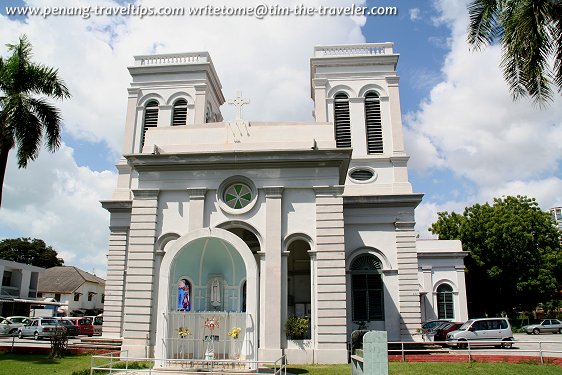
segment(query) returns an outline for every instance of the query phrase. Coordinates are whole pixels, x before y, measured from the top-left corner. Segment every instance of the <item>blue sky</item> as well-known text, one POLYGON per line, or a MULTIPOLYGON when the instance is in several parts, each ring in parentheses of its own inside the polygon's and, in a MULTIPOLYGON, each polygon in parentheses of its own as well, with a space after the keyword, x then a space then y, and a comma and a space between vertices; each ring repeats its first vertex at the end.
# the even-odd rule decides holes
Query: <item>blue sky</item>
MULTIPOLYGON (((17 170, 12 156, 7 172, 0 218, 0 237, 38 237, 56 248, 68 264, 104 275, 108 236, 108 214, 100 207, 99 200, 110 198, 116 179, 114 164, 120 155, 125 114, 127 89, 130 79, 126 67, 132 64, 134 55, 205 50, 210 52, 222 83, 225 97, 231 98, 240 90, 253 102, 244 109, 245 118, 252 120, 311 120, 312 101, 309 96, 309 61, 315 45, 392 41, 399 55, 400 94, 407 150, 410 156, 409 175, 415 192, 425 193, 424 201, 416 211, 417 229, 422 237, 428 237, 427 227, 435 220, 438 210, 461 211, 466 206, 498 196, 520 194, 536 197, 543 209, 562 204, 561 156, 562 152, 562 101, 559 96, 547 110, 539 110, 525 100, 512 102, 498 67, 500 52, 497 46, 471 53, 466 43, 467 14, 465 0, 443 0, 421 1, 407 0, 367 1, 366 6, 396 6, 398 15, 359 17, 332 16, 296 17, 270 17, 260 20, 249 17, 92 17, 85 19, 74 16, 12 18, 5 15, 5 6, 22 5, 40 7, 53 5, 47 0, 12 1, 0 0, 0 44, 12 43, 24 32, 31 39, 37 61, 57 67, 70 88, 73 98, 60 104, 64 118, 63 148, 55 154, 44 153, 25 170, 17 170)), ((252 6, 260 3, 243 0, 194 0, 190 1, 168 0, 166 6, 201 6, 208 5, 252 6)), ((365 1, 329 0, 290 0, 277 3, 281 5, 333 6, 365 5, 365 1)), ((130 2, 106 0, 97 1, 61 0, 56 6, 117 5, 130 2)), ((152 6, 162 2, 139 0, 133 4, 152 6)), ((223 105, 224 118, 232 117, 231 109, 223 105)), ((6 56, 6 48, 0 47, 0 54, 6 56)), ((275 1, 262 1, 273 6, 275 1)))

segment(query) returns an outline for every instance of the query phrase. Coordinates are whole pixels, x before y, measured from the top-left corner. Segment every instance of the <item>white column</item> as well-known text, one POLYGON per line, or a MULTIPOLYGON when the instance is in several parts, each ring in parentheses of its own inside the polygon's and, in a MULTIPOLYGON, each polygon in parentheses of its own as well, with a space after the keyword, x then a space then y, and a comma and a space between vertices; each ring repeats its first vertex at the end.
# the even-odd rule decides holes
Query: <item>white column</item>
POLYGON ((206 93, 207 87, 204 83, 200 85, 196 85, 195 88, 196 92, 195 97, 195 110, 194 125, 200 125, 205 123, 206 103, 206 93))
POLYGON ((281 217, 282 210, 281 203, 283 187, 265 187, 264 190, 266 198, 266 223, 265 246, 265 267, 261 269, 261 278, 264 278, 265 293, 260 296, 260 302, 264 307, 264 314, 261 315, 261 320, 264 320, 265 337, 263 341, 260 341, 260 359, 268 361, 280 358, 282 354, 281 347, 282 324, 281 317, 281 297, 282 281, 281 272, 282 268, 281 259, 281 246, 282 242, 281 231, 282 222, 281 217))
POLYGON ((436 316, 433 299, 433 289, 432 270, 432 266, 423 266, 422 269, 423 280, 424 290, 427 293, 421 297, 424 298, 424 302, 421 307, 425 308, 424 309, 421 314, 422 320, 426 321, 434 319, 436 316))
POLYGON ((455 319, 458 321, 464 321, 468 320, 467 299, 466 291, 465 272, 465 266, 455 266, 457 277, 458 298, 456 302, 458 306, 456 309, 459 314, 458 316, 455 312, 455 319))
POLYGON ((399 76, 391 76, 385 78, 388 85, 390 106, 391 129, 392 135, 392 154, 397 155, 401 155, 405 154, 403 130, 401 118, 402 114, 401 113, 399 93, 399 76))
POLYGON ((315 107, 315 111, 314 113, 316 122, 328 122, 327 112, 326 93, 327 79, 319 79, 317 78, 312 80, 315 107))
POLYGON ((310 274, 311 286, 310 284, 311 292, 311 313, 310 322, 311 332, 312 348, 318 348, 317 323, 318 325, 317 318, 317 294, 316 296, 317 286, 316 272, 317 266, 317 255, 315 250, 309 250, 308 252, 310 256, 310 274))
MULTIPOLYGON (((287 306, 288 302, 288 257, 290 253, 289 251, 282 251, 281 255, 282 255, 281 264, 282 262, 281 276, 282 280, 281 281, 282 288, 281 299, 281 323, 283 324, 287 321, 288 315, 288 310, 287 306)), ((287 347, 287 343, 286 336, 282 327, 282 345, 285 349, 287 347)))

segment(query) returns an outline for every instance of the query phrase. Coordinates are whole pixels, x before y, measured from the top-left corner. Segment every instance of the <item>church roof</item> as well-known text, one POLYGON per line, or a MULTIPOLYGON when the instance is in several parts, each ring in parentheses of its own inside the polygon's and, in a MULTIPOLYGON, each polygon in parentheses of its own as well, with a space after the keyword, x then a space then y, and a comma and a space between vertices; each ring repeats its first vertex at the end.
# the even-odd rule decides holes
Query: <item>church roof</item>
POLYGON ((87 282, 95 283, 105 285, 105 280, 73 266, 61 266, 50 268, 41 273, 39 277, 38 288, 38 292, 44 292, 59 293, 63 294, 72 293, 76 290, 83 284, 87 282))

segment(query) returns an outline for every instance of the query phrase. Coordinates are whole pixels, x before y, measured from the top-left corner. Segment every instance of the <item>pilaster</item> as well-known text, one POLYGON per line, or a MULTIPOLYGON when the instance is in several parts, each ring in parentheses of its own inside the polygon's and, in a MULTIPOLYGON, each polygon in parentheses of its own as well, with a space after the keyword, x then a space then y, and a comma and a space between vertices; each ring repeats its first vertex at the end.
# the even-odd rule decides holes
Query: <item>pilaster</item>
POLYGON ((205 123, 206 99, 207 85, 203 84, 195 85, 195 112, 194 123, 198 125, 205 123))
POLYGON ((343 205, 343 186, 333 187, 314 187, 316 195, 316 255, 314 276, 316 287, 315 299, 313 303, 316 307, 316 334, 317 350, 316 361, 320 363, 342 363, 347 361, 346 350, 347 333, 346 329, 346 291, 345 250, 343 205))
POLYGON ((457 280, 458 300, 456 304, 458 306, 457 310, 459 315, 455 315, 455 320, 460 321, 464 321, 468 320, 467 299, 466 291, 465 272, 465 266, 456 266, 455 268, 457 276, 457 280))
POLYGON ((414 229, 415 222, 411 221, 398 221, 395 223, 396 237, 396 243, 399 292, 399 304, 398 308, 400 315, 400 331, 401 339, 406 341, 411 339, 419 326, 421 319, 421 315, 418 273, 418 265, 416 243, 416 235, 414 229))
POLYGON ((264 316, 261 317, 266 317, 264 327, 266 334, 263 341, 260 341, 260 358, 263 360, 273 360, 278 359, 281 355, 281 336, 282 332, 281 311, 279 304, 281 300, 282 280, 281 244, 282 244, 281 230, 282 224, 281 216, 282 212, 282 187, 264 187, 265 196, 266 224, 265 247, 265 267, 261 269, 261 278, 264 278, 265 293, 261 297, 259 302, 265 306, 264 316))
POLYGON ((124 304, 123 347, 131 349, 132 353, 140 354, 141 346, 147 355, 151 353, 151 349, 154 344, 153 339, 150 335, 153 318, 154 296, 155 245, 157 225, 158 201, 159 189, 135 189, 133 193, 129 239, 129 247, 127 273, 127 279, 124 304))
POLYGON ((404 139, 401 117, 401 111, 399 93, 399 76, 387 76, 386 81, 388 86, 390 105, 390 111, 392 138, 392 149, 394 155, 405 155, 404 139))
POLYGON ((105 288, 104 316, 103 325, 103 336, 110 338, 121 338, 122 334, 124 313, 123 311, 125 296, 127 254, 129 230, 129 226, 111 226, 110 229, 108 257, 108 265, 105 288))

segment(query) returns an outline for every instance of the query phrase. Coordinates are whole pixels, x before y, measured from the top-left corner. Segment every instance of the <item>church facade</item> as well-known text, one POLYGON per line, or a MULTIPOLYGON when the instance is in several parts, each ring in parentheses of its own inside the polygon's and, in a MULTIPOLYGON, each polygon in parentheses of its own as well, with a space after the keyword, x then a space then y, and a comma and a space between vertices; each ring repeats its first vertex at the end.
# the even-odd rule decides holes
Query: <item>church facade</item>
POLYGON ((467 319, 463 256, 459 241, 416 240, 414 212, 423 195, 414 192, 408 178, 396 67, 399 55, 394 53, 392 43, 315 47, 310 63, 311 96, 314 102, 314 119, 309 122, 260 122, 242 119, 240 108, 248 102, 239 96, 230 102, 238 111, 235 119, 224 120, 219 109, 226 102, 211 58, 207 52, 138 56, 129 71, 133 79, 128 94, 123 156, 117 164, 118 182, 112 198, 101 203, 110 213, 110 230, 103 333, 107 338, 120 338, 131 356, 163 358, 229 358, 270 361, 286 354, 292 363, 345 363, 350 332, 358 328, 386 330, 390 341, 422 340, 418 330, 422 321, 443 318, 461 321, 467 319), (307 323, 303 332, 294 331, 286 322, 302 322, 307 323))

